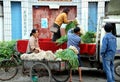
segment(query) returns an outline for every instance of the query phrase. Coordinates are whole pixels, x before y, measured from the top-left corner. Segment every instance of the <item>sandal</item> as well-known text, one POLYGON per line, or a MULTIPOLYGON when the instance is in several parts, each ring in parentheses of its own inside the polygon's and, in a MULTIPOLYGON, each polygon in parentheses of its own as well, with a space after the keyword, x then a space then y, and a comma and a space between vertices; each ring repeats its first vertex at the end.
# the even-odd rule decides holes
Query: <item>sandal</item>
POLYGON ((84 82, 81 80, 79 80, 79 82, 84 82))

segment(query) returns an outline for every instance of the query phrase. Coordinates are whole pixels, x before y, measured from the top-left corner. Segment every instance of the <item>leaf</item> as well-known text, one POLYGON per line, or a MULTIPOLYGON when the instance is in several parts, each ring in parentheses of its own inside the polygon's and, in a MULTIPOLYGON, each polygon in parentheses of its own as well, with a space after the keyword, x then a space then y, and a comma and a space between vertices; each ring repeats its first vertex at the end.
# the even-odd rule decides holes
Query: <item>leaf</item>
POLYGON ((74 51, 68 48, 69 49, 66 49, 62 51, 56 52, 55 54, 57 58, 61 58, 63 60, 68 60, 73 69, 77 67, 78 67, 79 63, 78 61, 78 57, 74 52, 74 51))
MULTIPOLYGON (((70 28, 75 28, 77 25, 77 20, 73 20, 75 21, 72 21, 68 24, 67 24, 65 28, 65 31, 67 34, 68 30, 72 29, 70 28)), ((62 36, 57 40, 56 41, 57 44, 60 45, 66 42, 67 42, 67 35, 63 35, 65 36, 62 36)))
POLYGON ((14 49, 16 41, 2 41, 4 42, 0 42, 0 58, 3 59, 10 58, 11 56, 15 51, 15 49, 14 49))
POLYGON ((59 46, 60 45, 66 42, 67 42, 67 35, 63 35, 65 36, 61 36, 58 40, 57 38, 56 42, 59 46))
POLYGON ((77 25, 77 20, 73 20, 75 21, 72 21, 68 24, 67 24, 65 28, 65 31, 67 34, 68 30, 72 29, 70 28, 75 28, 77 25))
POLYGON ((82 35, 81 38, 84 43, 95 43, 95 35, 94 37, 95 33, 96 32, 91 32, 89 31, 84 34, 86 35, 82 35))

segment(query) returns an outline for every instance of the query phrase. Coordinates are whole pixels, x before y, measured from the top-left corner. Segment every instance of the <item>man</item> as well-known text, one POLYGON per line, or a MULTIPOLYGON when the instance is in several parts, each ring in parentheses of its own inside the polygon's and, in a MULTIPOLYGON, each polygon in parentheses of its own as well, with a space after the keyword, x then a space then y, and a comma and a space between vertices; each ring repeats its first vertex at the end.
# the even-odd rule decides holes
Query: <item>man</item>
MULTIPOLYGON (((73 30, 69 30, 67 36, 68 36, 67 47, 72 46, 76 47, 79 53, 80 51, 80 50, 79 46, 81 41, 80 34, 80 28, 79 27, 75 27, 73 30)), ((79 75, 79 81, 82 82, 82 79, 81 74, 82 76, 81 71, 81 65, 80 54, 77 54, 79 63, 78 69, 79 75)), ((72 69, 70 72, 70 82, 72 82, 72 69)))
POLYGON ((103 68, 106 74, 107 78, 107 82, 115 82, 114 75, 114 59, 116 51, 117 46, 116 43, 116 38, 111 32, 113 28, 112 24, 110 23, 106 23, 106 26, 105 24, 104 29, 106 32, 105 36, 103 37, 102 44, 101 53, 103 64, 103 68))
POLYGON ((57 32, 54 32, 52 40, 55 41, 61 37, 61 35, 60 28, 63 23, 67 24, 71 21, 67 19, 68 12, 70 11, 69 8, 65 8, 62 13, 59 14, 56 18, 54 22, 53 27, 57 28, 58 29, 57 32))

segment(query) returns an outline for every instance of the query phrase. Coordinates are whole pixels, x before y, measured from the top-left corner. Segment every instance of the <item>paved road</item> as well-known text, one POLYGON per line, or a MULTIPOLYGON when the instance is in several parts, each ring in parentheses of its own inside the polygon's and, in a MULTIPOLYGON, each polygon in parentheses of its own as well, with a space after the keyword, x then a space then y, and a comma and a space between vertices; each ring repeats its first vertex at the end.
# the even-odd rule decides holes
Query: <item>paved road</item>
MULTIPOLYGON (((82 68, 82 70, 83 82, 106 82, 105 75, 103 72, 97 71, 95 70, 97 69, 94 69, 82 68)), ((12 79, 8 81, 0 81, 1 82, 31 82, 30 77, 28 76, 26 76, 20 73, 22 73, 21 70, 22 72, 21 67, 17 75, 12 79)), ((79 82, 78 74, 76 70, 73 74, 73 82, 79 82)), ((55 82, 54 80, 53 82, 55 82)))

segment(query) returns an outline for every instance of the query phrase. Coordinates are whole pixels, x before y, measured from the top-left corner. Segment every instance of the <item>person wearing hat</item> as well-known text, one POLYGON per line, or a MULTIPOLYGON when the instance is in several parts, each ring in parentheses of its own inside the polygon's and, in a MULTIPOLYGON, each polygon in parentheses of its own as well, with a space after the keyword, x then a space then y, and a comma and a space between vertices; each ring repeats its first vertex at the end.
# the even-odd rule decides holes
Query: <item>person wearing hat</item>
MULTIPOLYGON (((79 46, 81 42, 80 33, 81 35, 80 30, 80 28, 79 27, 75 27, 73 30, 71 29, 68 31, 67 36, 68 36, 67 47, 68 48, 71 46, 73 46, 77 48, 78 52, 80 52, 80 47, 79 46)), ((77 54, 79 63, 78 69, 79 75, 79 81, 82 82, 82 77, 81 68, 81 64, 80 53, 77 54)), ((72 82, 72 69, 70 72, 70 78, 69 82, 72 82)))
POLYGON ((61 35, 60 28, 63 23, 67 24, 72 21, 70 19, 69 21, 67 17, 70 10, 69 9, 69 7, 68 9, 67 7, 63 9, 62 13, 59 14, 56 18, 54 22, 53 27, 57 28, 57 32, 53 32, 52 42, 53 41, 55 41, 61 37, 61 35))
POLYGON ((104 29, 106 33, 103 38, 102 43, 101 51, 100 52, 102 59, 103 66, 103 70, 105 71, 107 79, 107 82, 115 82, 114 75, 114 60, 117 46, 116 42, 116 38, 112 33, 113 25, 110 23, 106 23, 104 27, 104 29))

